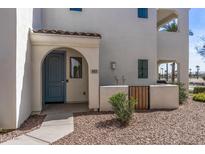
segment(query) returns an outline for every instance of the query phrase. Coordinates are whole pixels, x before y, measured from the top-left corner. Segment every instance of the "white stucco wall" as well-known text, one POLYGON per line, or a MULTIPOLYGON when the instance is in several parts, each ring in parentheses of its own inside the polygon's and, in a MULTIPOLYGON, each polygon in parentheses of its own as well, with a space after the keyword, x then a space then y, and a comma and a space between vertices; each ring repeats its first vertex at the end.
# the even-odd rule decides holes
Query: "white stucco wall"
POLYGON ((67 103, 85 103, 83 102, 87 103, 88 101, 88 65, 85 58, 77 51, 71 49, 67 49, 66 56, 66 79, 70 80, 66 84, 66 99, 67 103), (81 57, 82 59, 82 78, 78 78, 74 79, 75 78, 70 78, 70 57, 81 57), (85 95, 84 93, 85 91, 85 95))
POLYGON ((178 13, 178 17, 179 31, 177 32, 158 32, 157 43, 158 52, 157 53, 157 59, 160 60, 173 60, 177 62, 179 68, 178 68, 180 75, 179 77, 181 82, 185 83, 187 90, 188 88, 188 74, 189 58, 189 32, 189 20, 188 15, 189 9, 176 9, 177 13, 178 13))
POLYGON ((179 107, 179 99, 178 86, 176 85, 150 85, 150 109, 175 109, 179 107))
POLYGON ((157 42, 156 19, 156 9, 149 9, 149 18, 147 19, 138 18, 137 13, 137 9, 125 9, 127 8, 119 9, 89 9, 83 8, 83 12, 71 12, 68 7, 64 9, 42 9, 42 22, 43 28, 52 29, 66 30, 71 31, 94 32, 100 33, 102 35, 102 39, 100 47, 100 84, 102 85, 115 84, 114 76, 117 76, 122 83, 122 75, 126 78, 125 84, 141 84, 146 85, 155 83, 157 79, 157 42), (138 79, 138 59, 149 59, 149 79, 138 79), (111 71, 110 66, 110 61, 116 61, 117 65, 117 69, 113 72, 111 71))
POLYGON ((17 9, 17 30, 16 59, 16 127, 19 127, 22 122, 28 118, 31 112, 31 50, 29 32, 29 28, 31 28, 33 24, 33 9, 17 9))
POLYGON ((137 17, 137 9, 85 9, 81 12, 72 12, 67 8, 65 9, 35 9, 35 13, 32 9, 0 9, 1 26, 0 51, 0 127, 7 128, 16 128, 28 117, 31 111, 40 111, 42 107, 41 74, 41 65, 44 58, 50 50, 63 47, 73 48, 81 52, 88 62, 88 72, 89 86, 88 88, 89 108, 99 108, 99 78, 98 74, 92 74, 90 70, 95 69, 100 71, 100 85, 115 84, 114 75, 120 79, 120 85, 122 81, 121 78, 123 74, 126 79, 125 84, 133 85, 138 84, 147 85, 156 83, 157 77, 157 60, 175 60, 179 63, 180 75, 180 80, 187 84, 188 78, 188 9, 178 9, 179 15, 179 25, 180 29, 179 33, 167 35, 166 33, 160 35, 156 30, 156 9, 149 9, 149 19, 141 19, 137 17), (35 28, 41 28, 88 32, 96 32, 102 34, 102 40, 99 50, 99 40, 92 41, 83 39, 78 39, 72 38, 72 41, 64 38, 49 40, 50 44, 43 44, 47 38, 41 41, 42 44, 34 44, 32 49, 35 53, 32 52, 32 59, 29 39, 28 34, 28 29, 33 26, 35 28), (137 63, 139 59, 149 59, 149 79, 138 79, 137 63), (110 70, 110 61, 116 61, 117 65, 117 69, 113 72, 110 70), (78 45, 86 42, 85 46, 78 45), (100 56, 100 62, 96 59, 100 56), (33 94, 31 102, 31 93, 33 94))
POLYGON ((0 62, 1 78, 0 83, 1 81, 0 94, 0 127, 9 128, 15 128, 19 127, 22 122, 30 115, 31 111, 31 98, 30 100, 31 92, 31 66, 30 50, 29 31, 29 27, 32 27, 33 20, 32 19, 33 13, 33 9, 0 9, 0 14, 2 22, 0 24, 1 28, 0 47, 1 45, 0 52, 0 62))
POLYGON ((109 98, 118 93, 123 93, 128 95, 128 87, 130 86, 126 85, 115 85, 117 86, 113 85, 115 86, 100 86, 100 111, 112 111, 113 109, 112 110, 112 106, 109 102, 109 98))
MULTIPOLYGON (((175 109, 179 107, 179 103, 178 86, 176 85, 172 85, 160 84, 158 85, 150 85, 150 109, 175 109)), ((112 111, 112 107, 110 103, 109 102, 109 98, 115 94, 119 93, 119 92, 123 93, 128 94, 128 92, 129 86, 125 85, 115 85, 111 86, 100 86, 100 111, 112 111)))
POLYGON ((16 62, 16 9, 5 9, 1 8, 0 11, 0 20, 1 18, 0 27, 0 58, 0 128, 15 128, 16 126, 16 73, 16 66, 15 68, 16 62))

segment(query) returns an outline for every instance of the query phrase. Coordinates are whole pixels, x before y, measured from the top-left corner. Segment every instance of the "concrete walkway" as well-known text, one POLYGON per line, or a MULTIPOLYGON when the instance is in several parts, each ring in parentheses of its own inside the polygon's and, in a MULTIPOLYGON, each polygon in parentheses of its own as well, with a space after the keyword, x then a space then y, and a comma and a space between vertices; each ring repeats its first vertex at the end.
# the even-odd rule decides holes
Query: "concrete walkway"
POLYGON ((46 104, 44 109, 42 113, 48 115, 46 114, 61 113, 72 113, 81 112, 85 112, 89 111, 88 104, 89 103, 64 103, 62 104, 46 104))
POLYGON ((51 143, 59 139, 72 132, 74 129, 73 114, 71 113, 51 113, 46 115, 46 117, 40 128, 25 134, 17 137, 11 140, 7 141, 1 144, 8 145, 46 145, 51 143))

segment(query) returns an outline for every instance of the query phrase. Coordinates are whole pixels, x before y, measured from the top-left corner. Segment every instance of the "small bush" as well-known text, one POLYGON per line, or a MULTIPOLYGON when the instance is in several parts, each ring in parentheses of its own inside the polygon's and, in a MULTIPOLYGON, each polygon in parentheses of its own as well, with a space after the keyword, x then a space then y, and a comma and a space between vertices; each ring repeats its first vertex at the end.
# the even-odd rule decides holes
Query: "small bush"
POLYGON ((118 93, 109 98, 109 102, 112 106, 115 113, 118 119, 122 125, 126 125, 129 124, 130 119, 131 121, 132 115, 133 113, 135 108, 136 102, 134 99, 129 100, 127 99, 127 95, 123 93, 118 93))
POLYGON ((184 89, 184 84, 180 82, 179 84, 178 82, 179 92, 179 104, 182 104, 187 100, 188 96, 188 95, 185 88, 184 89))
POLYGON ((195 94, 194 93, 193 98, 194 101, 205 102, 205 93, 197 93, 199 94, 195 94))
POLYGON ((201 93, 205 93, 205 87, 194 87, 193 93, 196 94, 201 93))

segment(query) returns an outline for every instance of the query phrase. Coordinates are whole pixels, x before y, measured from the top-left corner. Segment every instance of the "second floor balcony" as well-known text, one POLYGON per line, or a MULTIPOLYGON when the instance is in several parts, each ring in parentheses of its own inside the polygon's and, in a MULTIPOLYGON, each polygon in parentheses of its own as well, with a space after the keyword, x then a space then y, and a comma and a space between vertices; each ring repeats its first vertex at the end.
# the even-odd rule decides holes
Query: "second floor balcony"
POLYGON ((180 59, 187 56, 188 54, 188 27, 188 16, 186 16, 186 9, 182 10, 183 9, 158 9, 157 12, 157 51, 158 59, 161 60, 175 60, 180 59))

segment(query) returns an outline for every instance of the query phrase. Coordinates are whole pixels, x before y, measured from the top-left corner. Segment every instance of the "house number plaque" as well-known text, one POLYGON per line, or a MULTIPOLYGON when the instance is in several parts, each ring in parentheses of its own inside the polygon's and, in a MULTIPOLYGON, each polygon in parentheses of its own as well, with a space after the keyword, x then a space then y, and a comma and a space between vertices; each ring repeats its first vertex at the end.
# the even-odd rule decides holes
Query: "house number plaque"
POLYGON ((97 74, 98 72, 98 70, 96 69, 92 69, 91 72, 93 74, 97 74))

